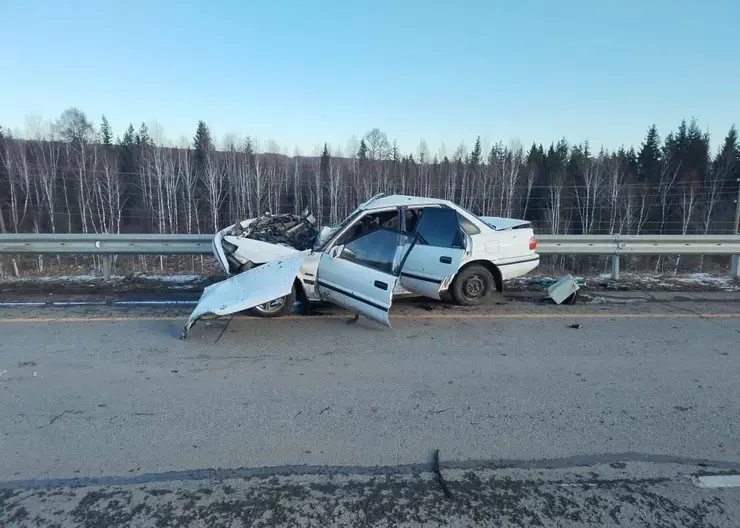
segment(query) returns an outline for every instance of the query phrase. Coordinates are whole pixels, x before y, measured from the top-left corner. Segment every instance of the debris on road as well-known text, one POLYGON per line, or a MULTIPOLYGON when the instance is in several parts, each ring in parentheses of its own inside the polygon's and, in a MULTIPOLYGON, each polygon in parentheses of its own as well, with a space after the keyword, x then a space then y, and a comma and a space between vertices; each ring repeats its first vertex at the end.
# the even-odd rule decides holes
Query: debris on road
POLYGON ((575 304, 577 297, 579 286, 573 277, 569 274, 560 279, 552 285, 548 287, 548 297, 553 300, 557 304, 561 304, 565 302, 569 304, 575 304))
POLYGON ((568 328, 577 329, 579 329, 583 327, 581 326, 583 325, 575 323, 577 324, 572 324, 568 326, 568 328))

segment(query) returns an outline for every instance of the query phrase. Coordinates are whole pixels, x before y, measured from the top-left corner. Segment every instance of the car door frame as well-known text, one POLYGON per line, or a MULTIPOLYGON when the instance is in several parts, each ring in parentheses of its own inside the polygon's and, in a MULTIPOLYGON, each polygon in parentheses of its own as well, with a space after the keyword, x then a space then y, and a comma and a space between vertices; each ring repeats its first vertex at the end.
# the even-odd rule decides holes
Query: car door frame
POLYGON ((395 210, 398 216, 399 222, 399 231, 402 226, 403 218, 400 206, 388 206, 380 208, 362 211, 352 222, 336 233, 326 242, 324 243, 323 247, 320 251, 323 253, 329 250, 332 246, 336 245, 337 240, 338 240, 351 229, 352 229, 364 218, 373 214, 395 210))
MULTIPOLYGON (((412 293, 435 299, 440 299, 444 291, 448 288, 455 276, 470 254, 471 239, 460 224, 459 213, 456 209, 445 204, 409 204, 402 206, 401 217, 401 230, 415 235, 416 242, 414 247, 421 247, 438 248, 442 250, 450 250, 460 253, 456 256, 457 262, 453 260, 448 263, 454 265, 448 269, 450 273, 441 274, 436 272, 433 277, 422 275, 416 270, 407 271, 401 270, 400 282, 402 287, 412 293), (419 242, 424 238, 418 233, 419 223, 415 225, 413 231, 408 231, 405 212, 409 210, 423 210, 426 209, 443 209, 451 211, 455 214, 462 243, 462 247, 458 248, 439 246, 434 246, 419 242)), ((413 249, 413 247, 406 256, 407 260, 413 249)), ((442 262, 442 256, 439 261, 442 262)))
MULTIPOLYGON (((339 238, 335 238, 321 253, 316 274, 316 293, 323 300, 363 315, 370 319, 386 326, 390 327, 389 317, 395 289, 405 263, 419 236, 401 230, 382 227, 381 230, 402 235, 410 239, 409 247, 401 257, 396 269, 389 272, 368 264, 357 262, 342 257, 341 253, 347 244, 373 234, 372 232, 364 234, 345 243, 338 243, 339 238), (325 271, 326 266, 341 258, 343 267, 357 267, 358 271, 354 275, 355 288, 342 283, 331 283, 322 276, 322 266, 325 271), (356 287, 364 280, 373 281, 373 286, 386 293, 373 297, 369 292, 376 293, 374 289, 366 288, 361 296, 358 291, 364 289, 356 287), (357 276, 362 269, 367 270, 369 276, 357 276)), ((397 252, 404 247, 396 245, 397 252)), ((347 271, 343 270, 342 275, 348 275, 347 271)), ((348 228, 356 224, 354 221, 348 228)))

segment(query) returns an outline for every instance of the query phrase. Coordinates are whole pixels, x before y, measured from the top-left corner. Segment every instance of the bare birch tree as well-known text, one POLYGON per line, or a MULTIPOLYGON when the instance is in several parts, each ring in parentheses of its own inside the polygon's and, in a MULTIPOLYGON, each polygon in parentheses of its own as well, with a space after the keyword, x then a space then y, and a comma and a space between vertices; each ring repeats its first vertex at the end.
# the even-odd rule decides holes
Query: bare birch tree
POLYGON ((502 192, 504 197, 503 210, 502 215, 506 217, 514 217, 516 192, 519 183, 521 168, 523 163, 524 153, 521 145, 515 143, 509 148, 504 157, 504 164, 502 168, 502 192))
POLYGON ((581 221, 581 226, 582 234, 591 234, 595 221, 597 208, 597 204, 602 192, 603 174, 603 153, 595 158, 586 158, 581 165, 581 170, 582 182, 575 181, 575 187, 576 209, 581 221))
POLYGON ((224 174, 217 153, 213 150, 209 150, 204 154, 203 172, 202 177, 206 191, 211 220, 211 228, 215 233, 219 228, 219 216, 224 194, 224 174))
POLYGON ((35 141, 35 149, 36 157, 39 162, 38 175, 44 203, 48 213, 52 233, 56 233, 56 189, 58 181, 57 175, 60 159, 60 145, 53 137, 46 140, 39 138, 35 141))
POLYGON ((624 173, 622 167, 622 160, 616 155, 612 155, 608 161, 607 166, 608 176, 606 193, 609 210, 609 234, 612 235, 618 230, 621 232, 625 217, 621 209, 622 205, 622 198, 625 186, 624 177, 624 173))
MULTIPOLYGON (((697 194, 694 182, 688 182, 687 184, 683 185, 679 210, 679 214, 681 218, 681 225, 682 235, 686 235, 692 220, 696 206, 696 198, 697 194)), ((681 257, 680 253, 677 257, 674 271, 675 275, 678 270, 681 257)))
POLYGON ((303 198, 301 174, 300 158, 298 150, 296 148, 293 158, 293 176, 292 180, 293 184, 294 207, 293 210, 294 214, 300 214, 303 208, 303 198))
POLYGON ((186 233, 200 232, 200 226, 197 219, 198 213, 197 203, 195 197, 195 191, 197 184, 197 176, 191 164, 192 154, 190 148, 181 148, 177 149, 179 178, 182 183, 182 190, 185 212, 185 229, 186 233))

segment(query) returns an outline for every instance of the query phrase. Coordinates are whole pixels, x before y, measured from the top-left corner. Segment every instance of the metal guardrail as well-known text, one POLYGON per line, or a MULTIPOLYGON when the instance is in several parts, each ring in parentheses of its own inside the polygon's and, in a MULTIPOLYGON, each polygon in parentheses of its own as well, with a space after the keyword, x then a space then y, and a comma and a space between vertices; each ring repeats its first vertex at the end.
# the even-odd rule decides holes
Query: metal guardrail
POLYGON ((144 234, 45 234, 0 234, 0 253, 65 254, 96 254, 100 255, 127 254, 173 255, 178 254, 211 254, 213 235, 144 234))
MULTIPOLYGON (((733 255, 730 273, 736 277, 740 275, 740 235, 537 235, 537 253, 544 255, 552 254, 567 255, 612 255, 612 277, 619 278, 619 255, 733 255)), ((0 253, 22 254, 93 254, 108 256, 119 254, 183 255, 212 254, 213 235, 144 234, 0 234, 0 253)), ((104 273, 109 276, 110 259, 104 259, 104 273)))

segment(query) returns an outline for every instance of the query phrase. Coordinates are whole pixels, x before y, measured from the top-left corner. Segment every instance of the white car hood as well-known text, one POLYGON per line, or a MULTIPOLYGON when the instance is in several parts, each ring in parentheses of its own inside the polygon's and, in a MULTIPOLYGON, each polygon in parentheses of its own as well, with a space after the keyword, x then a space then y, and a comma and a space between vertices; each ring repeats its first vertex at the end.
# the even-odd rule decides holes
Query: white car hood
POLYGON ((200 317, 207 314, 220 315, 226 315, 246 310, 290 294, 298 272, 306 256, 311 251, 304 251, 283 259, 271 261, 222 281, 206 287, 197 305, 187 321, 182 334, 182 339, 186 338, 190 329, 200 317))

